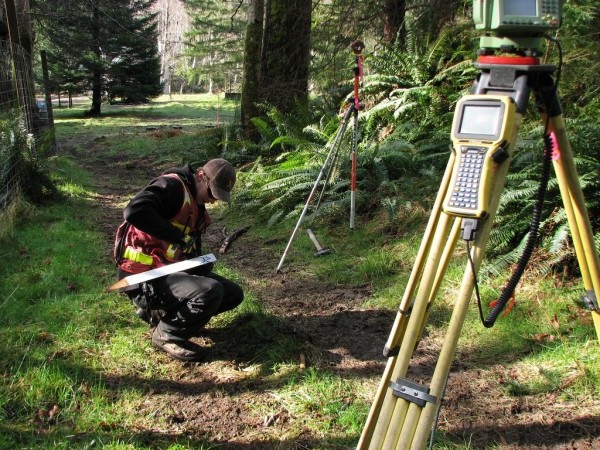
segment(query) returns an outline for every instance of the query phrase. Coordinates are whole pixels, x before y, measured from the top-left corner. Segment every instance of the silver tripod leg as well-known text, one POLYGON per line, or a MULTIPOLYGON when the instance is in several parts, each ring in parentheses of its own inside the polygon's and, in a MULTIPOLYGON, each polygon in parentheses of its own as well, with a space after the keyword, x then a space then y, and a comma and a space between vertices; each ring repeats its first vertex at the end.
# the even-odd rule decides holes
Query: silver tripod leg
MULTIPOLYGON (((350 115, 347 113, 344 118, 344 120, 341 124, 331 149, 338 147, 337 148, 334 153, 327 175, 320 192, 319 197, 314 207, 315 211, 318 210, 323 198, 333 172, 337 164, 339 153, 339 140, 344 134, 348 124, 350 115)), ((354 108, 353 104, 349 109, 354 108)))
POLYGON ((347 126, 348 120, 354 109, 355 108, 351 105, 345 113, 342 124, 339 129, 328 153, 325 161, 319 172, 319 173, 296 225, 276 269, 276 273, 279 272, 284 262, 286 256, 290 248, 294 238, 306 214, 312 199, 325 172, 326 167, 328 166, 332 156, 337 147, 340 140, 347 126))

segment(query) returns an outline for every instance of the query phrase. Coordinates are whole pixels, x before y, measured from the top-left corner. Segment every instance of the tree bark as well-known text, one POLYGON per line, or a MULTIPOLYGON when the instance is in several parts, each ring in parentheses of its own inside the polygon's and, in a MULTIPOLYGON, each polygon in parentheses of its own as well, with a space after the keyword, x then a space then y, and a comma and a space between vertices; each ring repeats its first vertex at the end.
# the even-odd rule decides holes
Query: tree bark
POLYGON ((263 33, 264 15, 264 0, 250 0, 247 13, 248 17, 245 40, 244 63, 244 70, 242 83, 241 102, 241 115, 242 125, 244 129, 245 137, 251 141, 256 142, 260 136, 250 120, 260 114, 257 105, 261 97, 261 88, 260 84, 261 76, 261 57, 263 33))
POLYGON ((93 14, 92 36, 94 44, 94 51, 96 58, 92 75, 92 105, 90 110, 88 111, 88 115, 93 117, 101 115, 102 74, 100 40, 100 13, 96 5, 94 3, 93 14))
POLYGON ((160 53, 161 71, 161 82, 164 87, 163 93, 167 94, 171 94, 175 88, 173 77, 176 74, 175 67, 184 65, 185 58, 189 58, 183 56, 185 52, 184 36, 190 27, 188 14, 185 8, 185 3, 181 0, 157 0, 153 7, 155 12, 158 13, 157 19, 158 29, 158 49, 160 53))
POLYGON ((405 26, 406 0, 385 0, 385 3, 383 11, 383 23, 384 27, 383 34, 383 41, 388 44, 395 44, 404 51, 405 47, 406 31, 405 26))
POLYGON ((265 33, 263 49, 262 80, 262 98, 283 113, 291 111, 294 107, 296 101, 305 101, 308 96, 308 73, 310 53, 310 36, 312 0, 267 0, 265 33))
POLYGON ((42 68, 43 84, 45 99, 47 110, 47 115, 48 125, 51 131, 51 154, 56 155, 57 148, 55 135, 55 131, 52 100, 51 95, 50 79, 49 76, 46 52, 45 50, 40 51, 40 56, 42 68))

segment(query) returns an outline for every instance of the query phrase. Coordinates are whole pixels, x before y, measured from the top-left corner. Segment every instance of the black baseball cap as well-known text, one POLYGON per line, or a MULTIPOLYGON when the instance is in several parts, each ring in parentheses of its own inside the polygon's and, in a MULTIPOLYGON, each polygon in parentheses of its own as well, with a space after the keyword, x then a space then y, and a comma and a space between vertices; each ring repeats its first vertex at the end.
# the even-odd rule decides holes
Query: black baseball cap
POLYGON ((211 192, 214 198, 229 203, 230 201, 230 192, 234 187, 236 180, 236 169, 226 160, 221 158, 217 158, 206 162, 201 169, 206 176, 208 178, 211 192))

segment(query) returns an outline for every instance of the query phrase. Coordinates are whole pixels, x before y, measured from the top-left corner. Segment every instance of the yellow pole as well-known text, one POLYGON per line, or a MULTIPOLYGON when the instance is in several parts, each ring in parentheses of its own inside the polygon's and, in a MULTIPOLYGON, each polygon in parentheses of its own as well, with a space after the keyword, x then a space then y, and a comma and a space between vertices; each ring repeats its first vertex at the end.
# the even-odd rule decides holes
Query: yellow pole
MULTIPOLYGON (((443 395, 443 390, 447 380, 460 335, 468 310, 474 286, 474 273, 471 266, 467 264, 457 301, 454 307, 446 335, 430 385, 430 394, 439 398, 443 395)), ((486 247, 504 186, 507 173, 513 156, 498 166, 494 186, 494 190, 490 198, 489 215, 482 224, 473 245, 471 252, 475 274, 477 273, 485 255, 486 247)), ((425 448, 439 404, 427 403, 421 413, 420 420, 414 433, 411 449, 420 449, 425 448)), ((515 122, 509 144, 509 155, 513 154, 516 139, 523 115, 516 113, 515 122)))
MULTIPOLYGON (((571 147, 566 134, 563 117, 557 116, 550 119, 550 127, 556 137, 559 154, 554 160, 554 167, 571 231, 576 253, 586 290, 593 290, 598 300, 600 292, 600 260, 595 245, 589 217, 580 185, 571 147)), ((600 315, 595 311, 591 311, 597 335, 600 340, 600 315)))
POLYGON ((422 327, 419 334, 422 335, 430 312, 432 303, 436 297, 444 277, 446 270, 458 241, 461 229, 461 219, 455 220, 442 255, 439 268, 436 275, 431 292, 430 291, 429 304, 425 316, 422 322, 422 327))
MULTIPOLYGON (((391 374, 391 379, 395 380, 405 375, 422 328, 422 322, 426 314, 432 286, 436 276, 446 240, 454 218, 442 212, 433 240, 430 253, 424 271, 423 276, 408 323, 400 351, 391 374)), ((398 402, 392 391, 388 388, 383 399, 379 417, 373 431, 369 449, 380 449, 393 416, 398 420, 402 407, 398 405, 398 410, 394 411, 398 402)))
POLYGON ((395 406, 395 410, 384 438, 383 444, 380 450, 394 450, 396 447, 396 443, 405 425, 406 427, 405 420, 409 405, 409 403, 399 398, 395 406))
MULTIPOLYGON (((437 227, 442 208, 442 203, 451 179, 455 157, 452 152, 443 178, 418 253, 397 314, 390 335, 386 344, 386 350, 394 350, 403 339, 408 321, 411 302, 424 266, 426 257, 430 250, 434 232, 437 227)), ((397 355, 389 358, 382 378, 372 405, 364 428, 356 450, 366 450, 372 438, 385 396, 388 389, 388 384, 397 359, 397 355)))
MULTIPOLYGON (((415 291, 425 263, 425 259, 430 250, 434 233, 437 227, 440 215, 442 211, 442 204, 448 188, 451 179, 455 157, 454 153, 451 153, 429 220, 418 252, 417 257, 403 296, 399 309, 401 311, 408 311, 415 291)), ((407 317, 407 314, 399 314, 393 327, 386 345, 386 349, 394 349, 402 340, 404 333, 397 330, 401 327, 399 322, 402 317, 407 317)))

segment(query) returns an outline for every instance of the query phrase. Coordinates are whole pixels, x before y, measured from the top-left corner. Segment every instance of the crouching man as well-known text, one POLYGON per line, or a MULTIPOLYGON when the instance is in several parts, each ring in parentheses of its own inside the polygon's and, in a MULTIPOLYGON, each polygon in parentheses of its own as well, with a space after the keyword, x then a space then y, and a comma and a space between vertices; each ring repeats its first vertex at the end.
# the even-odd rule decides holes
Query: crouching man
MULTIPOLYGON (((124 211, 124 221, 118 229, 114 247, 118 268, 118 279, 201 255, 201 235, 212 222, 205 205, 218 201, 230 202, 230 193, 236 181, 236 171, 230 163, 223 159, 212 159, 194 171, 190 165, 169 169, 153 180, 131 200, 124 211)), ((212 266, 204 265, 182 272, 178 272, 144 283, 138 288, 127 293, 137 307, 138 316, 155 326, 152 336, 152 344, 175 359, 186 361, 201 361, 206 355, 206 349, 191 341, 192 337, 197 336, 212 317, 236 307, 243 301, 244 295, 240 286, 233 282, 212 272, 212 266)))

